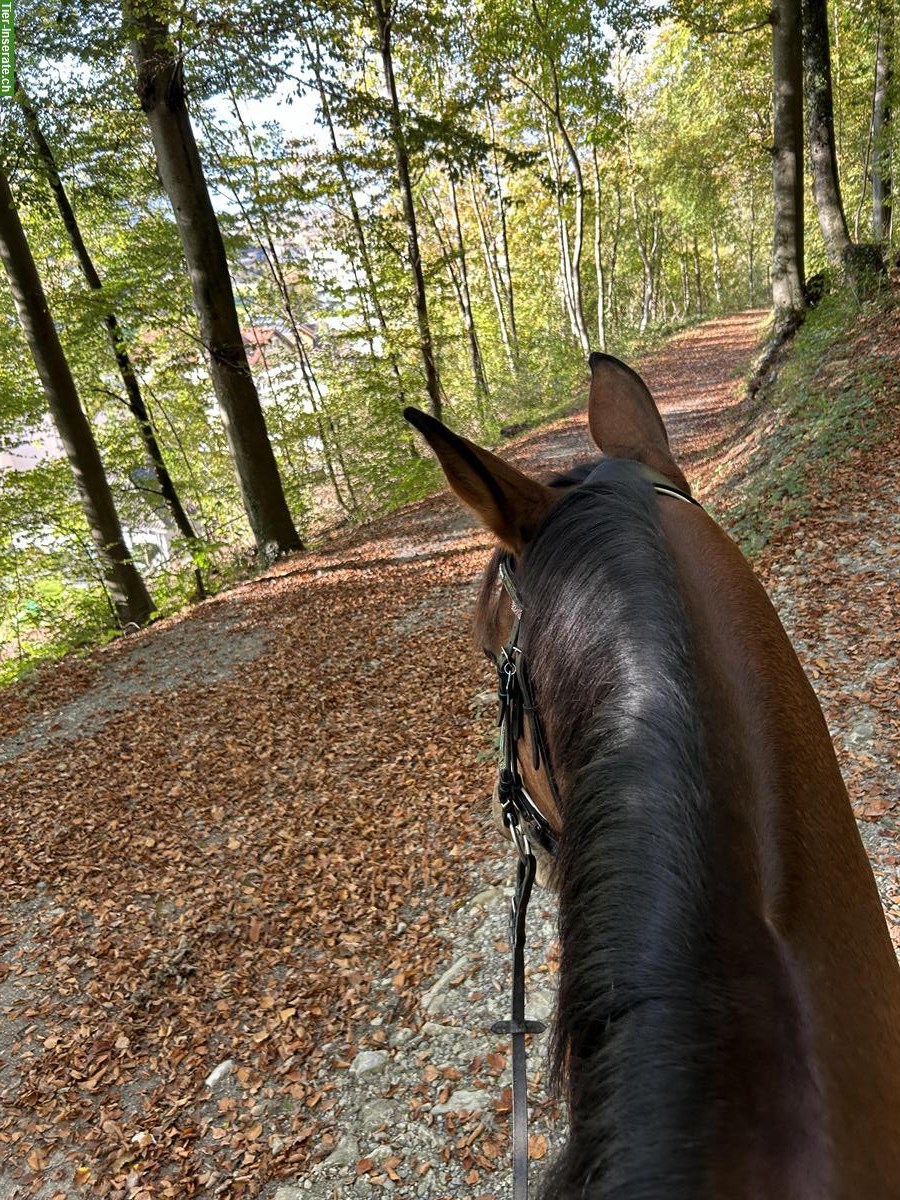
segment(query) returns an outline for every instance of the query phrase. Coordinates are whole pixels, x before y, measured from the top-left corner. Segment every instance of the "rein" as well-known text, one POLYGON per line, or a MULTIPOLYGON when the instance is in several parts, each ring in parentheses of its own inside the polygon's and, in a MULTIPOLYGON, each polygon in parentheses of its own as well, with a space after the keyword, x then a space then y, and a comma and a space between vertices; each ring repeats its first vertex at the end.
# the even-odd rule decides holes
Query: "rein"
MULTIPOLYGON (((515 581, 514 558, 506 552, 499 561, 499 580, 509 598, 514 618, 509 637, 495 661, 498 674, 498 695, 500 739, 497 792, 504 826, 508 829, 518 855, 516 883, 510 911, 510 940, 512 955, 511 1020, 494 1022, 490 1031, 510 1036, 512 1047, 512 1126, 513 1200, 528 1200, 528 1169, 526 1035, 542 1033, 546 1027, 542 1022, 526 1020, 524 964, 527 909, 536 873, 536 860, 531 846, 537 846, 553 858, 558 851, 558 836, 527 790, 519 768, 518 747, 527 726, 531 741, 533 769, 543 769, 557 813, 562 811, 557 785, 519 642, 524 605, 515 581)), ((655 491, 700 507, 699 502, 652 469, 641 467, 655 491)))

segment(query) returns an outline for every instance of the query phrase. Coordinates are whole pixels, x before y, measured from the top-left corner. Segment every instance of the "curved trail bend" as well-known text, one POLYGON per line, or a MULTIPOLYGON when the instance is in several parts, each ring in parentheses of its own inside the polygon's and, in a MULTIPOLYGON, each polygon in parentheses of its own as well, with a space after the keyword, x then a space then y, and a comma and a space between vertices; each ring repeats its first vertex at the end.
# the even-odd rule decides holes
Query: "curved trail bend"
MULTIPOLYGON (((507 1007, 506 898, 512 863, 489 823, 494 681, 469 642, 468 611, 490 542, 443 493, 290 562, 179 617, 79 660, 72 659, 4 695, 0 707, 0 849, 5 887, 0 923, 0 1198, 254 1196, 292 1200, 307 1196, 498 1197, 509 1193, 507 1044, 484 1031, 507 1007)), ((890 626, 879 649, 864 626, 865 603, 888 603, 898 538, 878 509, 886 470, 850 511, 815 513, 762 567, 819 688, 855 795, 884 789, 893 725, 882 688, 891 671, 890 626), (861 614, 848 625, 835 616, 843 610, 861 614)), ((755 350, 762 313, 718 319, 675 339, 641 365, 668 422, 673 445, 708 498, 719 442, 740 411, 741 375, 755 350)), ((553 470, 590 451, 582 413, 521 437, 508 450, 522 466, 553 470)), ((553 998, 552 911, 539 897, 533 908, 529 1006, 534 1016, 550 1013, 553 998)), ((895 817, 886 805, 865 828, 894 930, 899 927, 895 817)), ((540 1054, 532 1050, 533 1157, 545 1158, 560 1120, 544 1093, 540 1054)))

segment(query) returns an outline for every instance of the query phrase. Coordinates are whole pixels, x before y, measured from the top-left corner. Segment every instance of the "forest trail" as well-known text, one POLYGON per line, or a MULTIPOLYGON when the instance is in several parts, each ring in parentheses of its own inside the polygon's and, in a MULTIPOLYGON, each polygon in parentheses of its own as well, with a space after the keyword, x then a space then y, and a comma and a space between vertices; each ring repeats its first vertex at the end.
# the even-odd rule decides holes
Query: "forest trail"
MULTIPOLYGON (((297 558, 134 637, 58 666, 3 694, 0 703, 0 836, 6 900, 0 918, 0 1198, 255 1196, 276 1200, 353 1195, 486 1198, 508 1194, 508 1064, 506 1043, 483 1032, 506 1008, 505 900, 512 864, 489 823, 493 705, 491 671, 471 645, 467 616, 490 542, 444 492, 297 558)), ((760 567, 819 691, 855 799, 895 937, 900 931, 896 809, 891 807, 890 748, 897 738, 895 626, 887 619, 897 585, 897 530, 891 476, 896 440, 849 465, 837 487, 762 556, 760 567)), ((741 420, 741 379, 758 345, 762 312, 715 320, 673 339, 641 364, 699 494, 716 505, 725 444, 741 420)), ((503 452, 520 466, 552 471, 590 453, 583 411, 520 437, 503 452)), ((535 905, 530 967, 532 1016, 550 1012, 553 988, 552 909, 546 900, 535 905)), ((534 1158, 546 1158, 558 1119, 544 1092, 540 1056, 533 1051, 534 1158)))

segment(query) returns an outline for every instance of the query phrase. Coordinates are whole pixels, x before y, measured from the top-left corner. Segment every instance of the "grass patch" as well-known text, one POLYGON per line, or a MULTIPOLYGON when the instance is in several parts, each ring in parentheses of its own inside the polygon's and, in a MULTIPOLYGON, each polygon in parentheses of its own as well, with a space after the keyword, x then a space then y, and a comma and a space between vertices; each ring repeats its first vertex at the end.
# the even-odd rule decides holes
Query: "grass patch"
POLYGON ((764 547, 775 535, 810 512, 811 497, 830 494, 829 469, 846 459, 849 453, 878 441, 878 402, 895 368, 891 355, 874 353, 860 343, 860 335, 886 312, 898 309, 897 298, 889 295, 861 305, 848 289, 826 297, 806 318, 774 383, 762 389, 754 404, 757 444, 744 471, 740 493, 722 515, 723 523, 750 557, 764 547))

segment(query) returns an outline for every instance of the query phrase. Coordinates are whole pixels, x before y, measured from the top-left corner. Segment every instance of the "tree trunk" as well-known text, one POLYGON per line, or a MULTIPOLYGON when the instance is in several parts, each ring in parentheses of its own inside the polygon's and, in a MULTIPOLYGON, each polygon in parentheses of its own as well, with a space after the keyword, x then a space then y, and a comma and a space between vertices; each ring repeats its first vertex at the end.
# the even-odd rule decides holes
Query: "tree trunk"
POLYGON ((557 229, 560 259, 560 273, 564 311, 567 317, 572 335, 575 340, 580 340, 575 308, 574 287, 571 272, 571 259, 567 221, 563 201, 562 174, 555 139, 555 133, 548 115, 545 122, 548 156, 553 174, 557 221, 557 229))
POLYGON ((320 99, 321 109, 328 129, 337 168, 343 185, 360 254, 360 260, 367 283, 371 302, 377 319, 398 391, 398 403, 401 408, 406 406, 406 397, 397 354, 393 346, 391 334, 382 303, 369 250, 362 218, 356 198, 355 191, 349 177, 333 120, 331 108, 321 72, 321 50, 317 40, 314 55, 309 42, 300 34, 301 40, 306 47, 313 71, 320 99))
POLYGON ((518 338, 515 314, 513 281, 506 215, 506 206, 503 191, 503 180, 500 169, 497 151, 496 136, 492 110, 488 104, 488 113, 492 142, 492 151, 497 194, 497 202, 500 220, 501 240, 505 275, 504 286, 509 316, 509 336, 513 356, 518 362, 518 338))
POLYGON ((714 228, 712 234, 713 266, 713 285, 717 308, 721 309, 723 301, 721 266, 718 237, 714 228))
POLYGON ((843 270, 851 244, 841 197, 834 135, 833 100, 827 10, 827 0, 802 0, 802 41, 808 124, 808 136, 813 188, 819 223, 829 263, 833 269, 843 270))
POLYGON ((804 280, 803 177, 803 113, 801 19, 800 0, 774 0, 772 16, 773 30, 773 107, 774 129, 773 162, 773 229, 772 288, 776 335, 782 335, 799 324, 805 311, 804 280))
POLYGON ((618 180, 613 180, 616 194, 616 218, 610 247, 607 285, 606 310, 609 320, 614 328, 618 325, 615 285, 618 250, 622 224, 622 200, 621 189, 618 180))
POLYGON ((101 458, 47 304, 46 297, 17 212, 6 176, 0 171, 0 255, 9 279, 15 307, 45 392, 50 412, 70 463, 91 536, 103 567, 104 574, 120 623, 146 624, 153 610, 153 602, 127 548, 101 458))
POLYGON ((562 118, 560 93, 558 77, 554 67, 553 71, 554 101, 553 111, 555 123, 568 157, 575 184, 575 235, 570 262, 570 273, 575 331, 583 351, 586 355, 591 347, 584 314, 583 291, 581 277, 581 260, 584 238, 585 185, 579 157, 562 118))
MULTIPOLYGON (((136 420, 147 457, 155 473, 162 496, 181 535, 189 542, 197 543, 197 535, 178 495, 164 459, 116 314, 110 310, 104 315, 103 320, 122 381, 129 409, 136 420)), ((78 222, 59 174, 53 153, 43 134, 36 110, 18 80, 16 96, 22 110, 26 126, 44 169, 72 247, 89 288, 96 292, 102 291, 102 282, 84 241, 78 222)), ((205 593, 201 573, 197 570, 195 576, 199 597, 205 593)))
POLYGON ((888 3, 884 3, 879 14, 877 39, 874 96, 872 124, 872 240, 889 244, 891 239, 892 213, 891 130, 891 96, 893 57, 893 16, 888 3))
POLYGON ((151 131, 160 178, 171 203, 189 272, 202 341, 208 352, 211 378, 220 405, 245 508, 260 554, 267 557, 303 548, 290 515, 240 329, 223 240, 209 194, 186 103, 182 64, 172 50, 167 26, 132 0, 126 0, 124 12, 131 36, 137 73, 137 92, 151 131))
POLYGON ((423 196, 423 206, 435 234, 458 305, 467 347, 475 394, 481 409, 483 399, 489 392, 481 351, 473 316, 466 266, 463 236, 457 201, 455 184, 451 179, 449 184, 456 229, 457 245, 455 251, 449 231, 442 227, 442 208, 439 195, 434 193, 434 210, 423 196))
POLYGON ((598 345, 601 352, 606 352, 606 315, 604 290, 605 286, 602 252, 602 215, 601 204, 602 196, 601 177, 598 152, 595 144, 593 151, 595 190, 594 256, 598 295, 597 309, 598 345))
POLYGON ((702 284, 702 270, 697 235, 693 235, 693 258, 695 285, 697 298, 697 309, 698 315, 702 315, 704 311, 704 298, 702 284))
POLYGON ((516 366, 516 356, 514 352, 500 293, 500 287, 490 251, 488 230, 479 204, 475 179, 473 174, 470 181, 472 203, 478 225, 484 265, 496 311, 501 338, 510 369, 514 371, 516 366))
POLYGON ((413 283, 421 352, 432 415, 437 419, 441 418, 442 404, 440 384, 433 347, 411 178, 408 148, 404 132, 392 56, 392 34, 393 16, 390 6, 391 0, 372 0, 379 40, 379 47, 389 107, 391 139, 395 154, 402 202, 407 228, 408 257, 413 283))
POLYGON ((687 317, 690 307, 690 290, 689 273, 686 253, 682 242, 679 258, 681 285, 681 296, 682 300, 681 311, 681 317, 683 321, 687 317))
POLYGON ((662 258, 664 242, 661 218, 656 211, 653 218, 653 233, 650 256, 651 266, 649 308, 655 321, 658 315, 659 293, 659 281, 662 270, 662 258))
POLYGON ((644 334, 649 324, 652 310, 653 290, 653 273, 652 250, 648 251, 645 235, 642 229, 634 179, 632 178, 629 184, 632 214, 635 237, 643 272, 641 314, 639 324, 639 333, 644 334))
POLYGON ((469 345, 471 362, 476 391, 486 397, 489 393, 489 387, 474 319, 469 285, 465 244, 459 209, 456 184, 452 177, 449 182, 451 201, 454 216, 457 239, 460 282, 460 294, 463 311, 464 324, 469 345))
POLYGON ((749 207, 748 256, 748 306, 753 307, 755 300, 755 283, 756 211, 755 193, 752 178, 750 184, 749 207))

